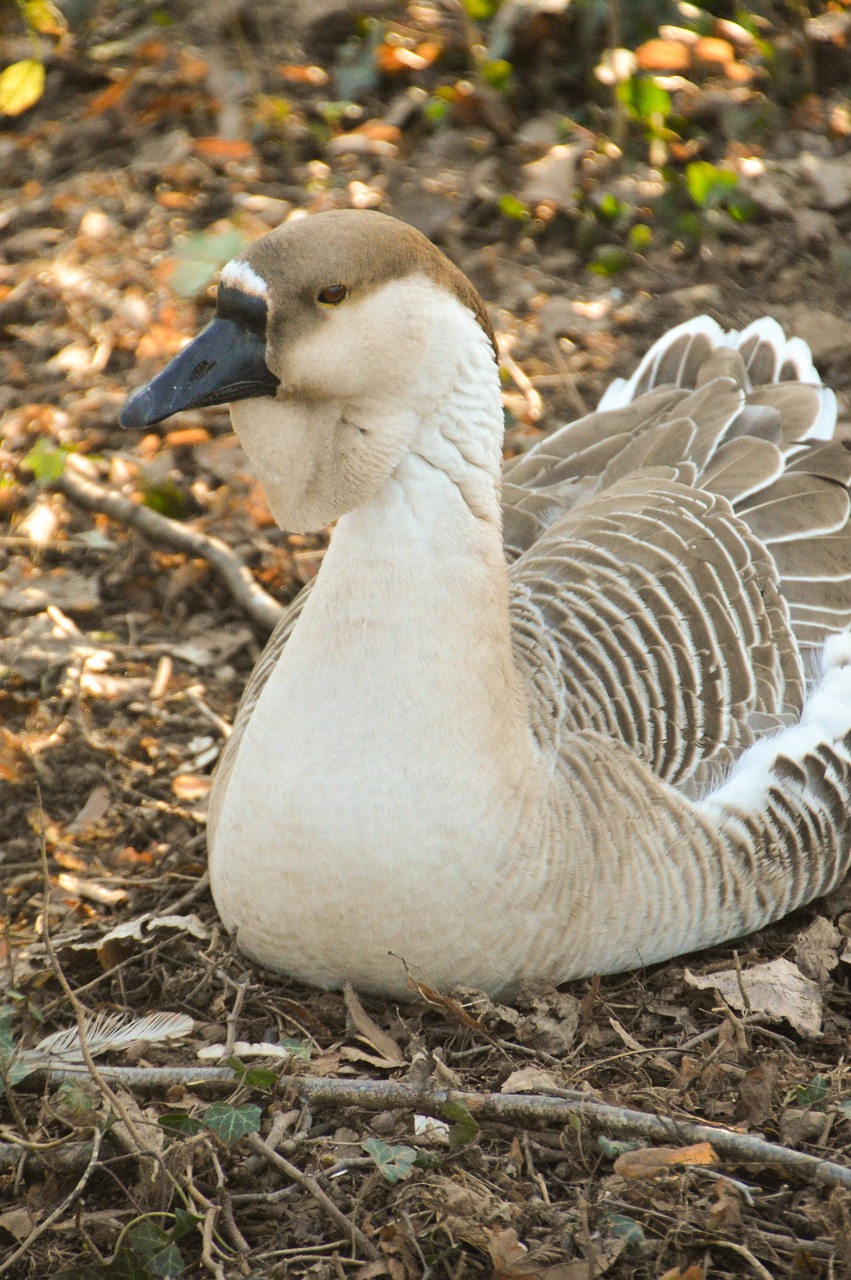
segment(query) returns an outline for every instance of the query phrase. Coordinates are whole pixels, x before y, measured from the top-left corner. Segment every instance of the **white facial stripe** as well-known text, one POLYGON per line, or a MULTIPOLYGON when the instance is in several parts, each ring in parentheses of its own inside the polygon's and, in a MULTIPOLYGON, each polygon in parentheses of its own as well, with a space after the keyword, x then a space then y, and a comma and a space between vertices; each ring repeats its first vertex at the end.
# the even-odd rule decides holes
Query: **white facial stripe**
POLYGON ((239 289, 248 294, 262 298, 268 298, 268 286, 266 282, 246 261, 235 259, 228 262, 224 267, 221 274, 221 282, 227 287, 239 289))

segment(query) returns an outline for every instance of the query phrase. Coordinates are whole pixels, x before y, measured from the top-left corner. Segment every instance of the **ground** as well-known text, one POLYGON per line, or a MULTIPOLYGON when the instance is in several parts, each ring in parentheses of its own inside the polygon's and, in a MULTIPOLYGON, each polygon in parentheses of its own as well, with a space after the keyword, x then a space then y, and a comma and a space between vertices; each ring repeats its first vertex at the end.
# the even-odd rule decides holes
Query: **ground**
MULTIPOLYGON (((235 953, 217 921, 205 880, 205 807, 212 767, 274 611, 318 571, 326 538, 289 538, 276 529, 221 409, 186 415, 159 435, 120 431, 116 414, 128 390, 153 374, 209 316, 216 269, 244 244, 296 210, 376 206, 416 223, 456 260, 483 293, 500 338, 510 453, 589 407, 667 326, 705 310, 732 328, 769 313, 808 339, 844 410, 851 373, 851 122, 847 9, 839 3, 798 15, 678 12, 662 3, 631 7, 557 4, 457 6, 361 4, 303 2, 297 5, 67 4, 71 33, 40 17, 46 89, 28 109, 7 116, 0 142, 0 810, 6 994, 1 1013, 0 1276, 445 1277, 823 1277, 851 1274, 850 1164, 851 894, 845 889, 741 943, 631 974, 524 992, 510 1007, 473 992, 412 991, 409 1005, 313 991, 259 971, 235 953), (622 1111, 583 1115, 580 1099, 755 1136, 834 1162, 837 1171, 770 1163, 754 1150, 714 1150, 676 1126, 660 1154, 629 1153, 660 1142, 622 1111), (209 545, 174 542, 174 527, 219 538, 270 595, 248 610, 212 565, 209 545), (77 1025, 103 1071, 45 1076, 45 1035, 77 1025), (506 1093, 563 1096, 576 1115, 501 1114, 491 1098, 506 1093), (411 1095, 324 1096, 299 1090, 302 1075, 340 1087, 360 1079, 400 1083, 411 1095), (639 52, 636 80, 604 48, 624 41, 639 52), (196 1080, 223 1059, 233 1065, 231 1080, 196 1080), (128 524, 137 512, 158 512, 145 538, 128 524), (772 962, 768 984, 758 990, 752 971, 772 962), (175 1014, 169 1026, 136 1023, 152 1014, 175 1014), (105 490, 126 500, 107 516, 105 490), (477 1095, 452 1105, 440 1089, 477 1095), (276 1045, 251 1058, 241 1044, 276 1045)), ((2 64, 33 59, 33 43, 10 0, 3 2, 2 64)))

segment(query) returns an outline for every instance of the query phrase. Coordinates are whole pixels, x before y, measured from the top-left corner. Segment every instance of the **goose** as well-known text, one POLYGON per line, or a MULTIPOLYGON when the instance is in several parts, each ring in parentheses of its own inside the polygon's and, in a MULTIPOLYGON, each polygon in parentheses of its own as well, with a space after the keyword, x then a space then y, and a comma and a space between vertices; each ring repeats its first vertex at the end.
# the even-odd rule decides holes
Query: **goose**
POLYGON ((630 378, 612 383, 596 410, 547 436, 502 467, 503 418, 494 334, 483 303, 464 274, 415 229, 377 211, 339 210, 293 219, 253 243, 222 269, 213 322, 127 402, 121 424, 147 428, 186 408, 224 403, 281 529, 306 532, 337 522, 318 575, 287 610, 250 678, 214 780, 208 822, 211 889, 221 919, 253 962, 311 984, 411 998, 411 980, 507 995, 527 980, 563 981, 637 968, 749 934, 835 887, 851 864, 851 453, 834 439, 837 408, 804 343, 767 318, 730 333, 706 315, 676 326, 652 346, 630 378))

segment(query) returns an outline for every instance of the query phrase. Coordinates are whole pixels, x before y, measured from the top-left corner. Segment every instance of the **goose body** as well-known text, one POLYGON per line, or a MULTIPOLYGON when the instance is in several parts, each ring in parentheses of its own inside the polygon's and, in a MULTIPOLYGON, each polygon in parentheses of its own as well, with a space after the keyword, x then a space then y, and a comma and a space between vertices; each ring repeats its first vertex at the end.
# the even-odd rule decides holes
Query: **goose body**
POLYGON ((278 524, 295 531, 338 521, 318 577, 287 611, 250 679, 215 778, 209 820, 210 879, 218 911, 244 951, 265 966, 317 984, 405 995, 409 973, 443 989, 465 984, 499 994, 530 978, 567 979, 636 967, 748 933, 835 886, 851 864, 851 454, 835 441, 836 399, 819 381, 806 346, 767 319, 730 334, 705 316, 675 328, 654 345, 630 380, 610 386, 597 411, 551 435, 503 469, 500 386, 487 314, 468 281, 416 231, 381 214, 341 211, 287 223, 224 267, 215 322, 125 407, 125 425, 145 426, 191 405, 230 402, 233 425, 257 471, 278 524))

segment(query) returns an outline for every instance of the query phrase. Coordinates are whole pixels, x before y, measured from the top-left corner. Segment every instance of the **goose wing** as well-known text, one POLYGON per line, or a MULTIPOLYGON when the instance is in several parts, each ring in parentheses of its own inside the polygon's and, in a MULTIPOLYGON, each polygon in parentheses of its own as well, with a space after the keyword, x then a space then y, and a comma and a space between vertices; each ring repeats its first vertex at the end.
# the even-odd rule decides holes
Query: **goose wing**
POLYGON ((506 473, 506 540, 510 565, 515 656, 529 684, 532 721, 542 745, 558 750, 566 734, 598 732, 629 747, 660 777, 691 790, 736 757, 761 732, 797 718, 803 706, 807 650, 851 624, 851 453, 830 440, 835 426, 835 399, 820 383, 804 343, 786 339, 774 321, 760 321, 741 334, 726 334, 705 316, 671 331, 650 350, 631 379, 610 387, 597 412, 569 425, 508 466, 506 473))

